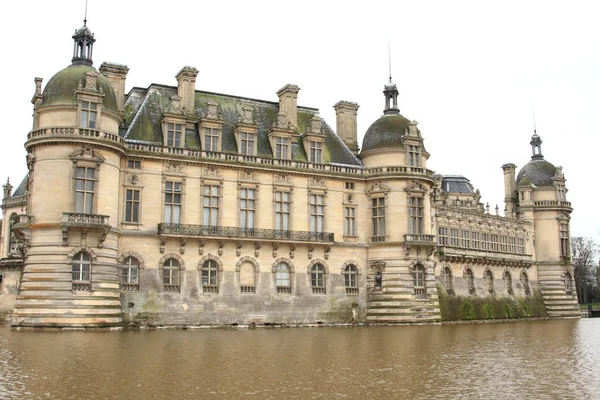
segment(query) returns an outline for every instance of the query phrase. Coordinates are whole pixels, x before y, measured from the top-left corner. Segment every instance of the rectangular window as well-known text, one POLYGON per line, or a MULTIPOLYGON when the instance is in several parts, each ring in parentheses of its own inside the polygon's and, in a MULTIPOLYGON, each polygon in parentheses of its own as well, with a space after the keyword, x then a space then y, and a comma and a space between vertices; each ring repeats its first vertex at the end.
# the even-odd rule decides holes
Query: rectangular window
POLYGON ((565 201, 566 199, 566 192, 565 188, 562 184, 558 184, 557 187, 557 196, 559 201, 565 201))
POLYGON ((490 250, 490 234, 488 233, 482 233, 481 236, 481 249, 484 250, 490 250))
POLYGON ((323 232, 324 216, 324 195, 318 194, 310 194, 310 228, 311 232, 319 233, 323 232))
POLYGON ((323 143, 311 141, 309 146, 310 150, 310 159, 309 159, 311 163, 322 163, 322 147, 323 143))
POLYGON ((255 214, 256 190, 249 188, 242 188, 240 191, 240 228, 251 229, 255 227, 255 214))
POLYGON ((466 248, 470 248, 470 240, 471 232, 466 230, 462 230, 462 234, 461 247, 466 248))
POLYGON ((472 233, 471 231, 471 248, 476 249, 480 249, 480 233, 478 232, 473 231, 472 233))
POLYGON ((277 137, 275 141, 276 148, 275 157, 278 159, 288 159, 289 149, 289 139, 287 138, 277 137))
POLYGON ((500 235, 500 251, 503 252, 507 252, 508 250, 508 242, 507 237, 502 235, 501 237, 500 235))
POLYGON ((128 168, 133 169, 141 169, 141 161, 139 160, 128 160, 128 168))
POLYGON ((564 223, 560 223, 559 225, 560 237, 560 253, 562 257, 570 257, 569 234, 568 224, 564 223))
POLYGON ((275 194, 275 230, 282 230, 286 231, 289 230, 290 210, 290 192, 278 191, 275 194))
POLYGON ((454 228, 451 228, 450 231, 450 246, 457 247, 459 246, 459 230, 454 228))
POLYGON ((409 234, 422 234, 423 218, 423 198, 419 197, 409 197, 409 214, 410 218, 409 223, 409 234))
POLYGON ((517 250, 518 254, 525 254, 524 238, 518 238, 517 241, 517 250))
POLYGON ((177 182, 173 182, 167 181, 165 184, 165 204, 164 217, 166 223, 171 223, 176 224, 180 223, 181 203, 181 191, 182 193, 181 183, 177 182))
POLYGON ((125 222, 138 223, 139 221, 140 194, 140 190, 136 189, 127 189, 126 192, 125 215, 125 222))
POLYGON ((218 146, 219 130, 214 128, 204 128, 204 141, 205 151, 209 151, 214 152, 218 151, 218 146))
POLYGON ((491 234, 491 250, 494 251, 498 251, 499 249, 499 238, 497 234, 491 234))
POLYGON ((345 189, 350 190, 354 190, 355 188, 355 183, 353 182, 345 182, 345 189))
POLYGON ((509 237, 508 240, 508 249, 509 253, 516 253, 516 238, 514 237, 509 237))
POLYGON ((381 197, 377 198, 372 198, 372 224, 373 242, 380 242, 385 241, 386 230, 385 221, 385 197, 381 197))
POLYGON ((83 213, 90 214, 92 213, 95 181, 94 177, 95 169, 90 167, 77 167, 76 170, 75 195, 75 213, 83 213))
POLYGON ((441 246, 447 246, 449 242, 448 239, 448 228, 444 227, 439 227, 438 230, 438 244, 441 246))
POLYGON ((167 126, 167 147, 181 147, 182 143, 182 138, 183 126, 182 124, 168 123, 167 126))
POLYGON ((219 186, 215 185, 203 185, 203 225, 214 226, 218 226, 219 200, 219 186))
POLYGON ((249 133, 242 132, 240 135, 240 153, 243 155, 254 155, 254 143, 255 139, 253 134, 249 133))
POLYGON ((88 101, 82 101, 82 108, 80 118, 80 126, 83 128, 89 128, 94 129, 96 128, 97 114, 97 103, 92 102, 88 101))
POLYGON ((420 151, 419 146, 409 145, 408 148, 409 162, 409 166, 420 166, 421 162, 420 157, 420 151))
POLYGON ((356 207, 344 207, 344 236, 356 236, 356 207))

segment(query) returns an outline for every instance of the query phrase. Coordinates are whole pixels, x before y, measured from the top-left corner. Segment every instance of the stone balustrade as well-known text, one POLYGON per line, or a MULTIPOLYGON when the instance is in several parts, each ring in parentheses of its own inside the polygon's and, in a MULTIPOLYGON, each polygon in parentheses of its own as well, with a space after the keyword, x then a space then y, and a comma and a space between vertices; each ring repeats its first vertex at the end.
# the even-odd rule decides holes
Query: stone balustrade
POLYGON ((61 226, 70 227, 97 228, 104 228, 109 226, 109 216, 103 215, 94 214, 76 213, 63 213, 61 226))
POLYGON ((28 140, 47 137, 74 137, 93 138, 111 142, 124 146, 125 143, 123 138, 116 134, 96 129, 72 127, 47 127, 33 130, 28 133, 28 140))

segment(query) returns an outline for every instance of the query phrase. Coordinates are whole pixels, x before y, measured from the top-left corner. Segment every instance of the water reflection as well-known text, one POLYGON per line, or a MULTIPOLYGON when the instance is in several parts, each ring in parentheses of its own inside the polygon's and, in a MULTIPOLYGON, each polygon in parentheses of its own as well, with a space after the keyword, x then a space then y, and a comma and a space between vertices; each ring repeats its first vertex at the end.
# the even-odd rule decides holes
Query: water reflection
POLYGON ((101 399, 151 398, 156 399, 198 398, 207 399, 318 399, 322 398, 365 399, 488 399, 595 398, 600 391, 600 319, 588 320, 446 326, 286 329, 239 331, 218 330, 127 332, 74 332, 54 333, 12 332, 5 326, 0 327, 0 398, 101 399))

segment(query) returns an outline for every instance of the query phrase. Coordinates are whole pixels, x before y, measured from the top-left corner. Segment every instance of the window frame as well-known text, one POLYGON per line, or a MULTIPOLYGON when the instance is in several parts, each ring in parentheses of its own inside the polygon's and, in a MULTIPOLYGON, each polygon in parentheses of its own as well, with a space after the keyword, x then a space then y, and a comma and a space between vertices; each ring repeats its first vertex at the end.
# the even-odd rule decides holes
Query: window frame
POLYGON ((162 195, 163 205, 163 219, 164 223, 173 224, 183 224, 183 217, 184 181, 177 179, 167 178, 163 180, 162 190, 163 196, 162 195), (171 195, 171 201, 167 201, 167 196, 171 195), (177 194, 180 201, 175 201, 177 194), (174 189, 179 185, 179 190, 174 189), (170 211, 167 211, 167 207, 170 207, 170 211), (171 188, 169 191, 169 184, 171 184, 171 188), (178 209, 178 214, 174 212, 178 209), (175 218, 176 214, 178 218, 175 218))
POLYGON ((78 103, 78 113, 79 111, 78 125, 80 128, 89 129, 100 130, 101 101, 93 101, 95 100, 84 98, 86 99, 80 99, 78 103), (94 118, 90 117, 94 114, 94 118), (89 125, 93 121, 92 126, 89 125))
POLYGON ((387 196, 382 195, 380 196, 374 196, 370 198, 371 220, 371 242, 383 242, 387 241, 387 228, 386 224, 387 206, 387 196))
POLYGON ((327 268, 320 262, 315 262, 310 266, 309 273, 309 280, 310 286, 312 290, 312 294, 317 294, 322 295, 326 294, 327 280, 326 276, 327 274, 327 268))
POLYGON ((123 222, 129 224, 141 224, 141 189, 136 187, 125 187, 125 204, 123 212, 123 222), (133 197, 130 200, 128 197, 130 191, 133 197), (131 210, 131 214, 128 219, 128 210, 131 210), (138 197, 139 198, 135 199, 135 194, 137 192, 138 197))
POLYGON ((350 263, 342 267, 342 274, 344 278, 344 284, 345 290, 347 295, 359 295, 359 279, 360 271, 357 265, 352 263, 350 263))
POLYGON ((274 224, 274 230, 285 232, 292 230, 292 215, 293 193, 292 188, 285 188, 275 187, 273 193, 273 202, 274 224), (281 197, 277 198, 280 193, 281 197), (287 211, 285 206, 285 205, 287 205, 287 211))
POLYGON ((323 142, 319 141, 310 140, 309 143, 309 162, 317 164, 322 164, 323 162, 323 148, 324 150, 323 142))
POLYGON ((92 292, 92 277, 94 260, 94 256, 84 249, 81 249, 73 255, 70 261, 71 267, 71 272, 72 288, 73 292, 92 292))
POLYGON ((96 193, 98 185, 98 167, 95 165, 79 162, 74 167, 74 209, 75 213, 86 214, 95 214, 97 198, 96 193), (82 193, 82 204, 79 204, 79 193, 82 193), (92 186, 91 190, 87 189, 88 182, 91 182, 92 186), (83 177, 79 177, 79 171, 84 170, 83 177), (83 189, 78 189, 79 183, 82 182, 83 189), (91 170, 91 177, 88 175, 91 170), (88 198, 89 200, 89 210, 88 207, 88 198))
POLYGON ((140 262, 136 257, 129 255, 122 260, 119 264, 120 274, 120 283, 121 291, 139 291, 140 262), (135 282, 131 279, 134 274, 131 273, 135 269, 135 282), (123 277, 127 277, 126 281, 124 281, 123 277), (131 262, 135 259, 135 263, 131 262))
POLYGON ((313 233, 321 233, 325 232, 326 210, 326 192, 317 191, 309 190, 308 195, 309 217, 309 231, 313 233))
POLYGON ((408 233, 418 235, 424 232, 423 219, 424 221, 424 200, 423 196, 417 195, 408 195, 409 226, 408 233))
POLYGON ((272 266, 273 282, 275 289, 276 294, 292 295, 294 284, 294 268, 293 264, 289 259, 283 258, 279 258, 274 262, 272 266), (285 275, 278 275, 283 273, 287 274, 287 278, 285 279, 285 275), (286 283, 287 281, 287 285, 283 285, 280 283, 286 283), (281 269, 285 266, 285 270, 281 269))
POLYGON ((220 226, 221 216, 222 190, 222 186, 221 182, 211 181, 203 181, 201 187, 201 198, 202 220, 202 226, 220 226))

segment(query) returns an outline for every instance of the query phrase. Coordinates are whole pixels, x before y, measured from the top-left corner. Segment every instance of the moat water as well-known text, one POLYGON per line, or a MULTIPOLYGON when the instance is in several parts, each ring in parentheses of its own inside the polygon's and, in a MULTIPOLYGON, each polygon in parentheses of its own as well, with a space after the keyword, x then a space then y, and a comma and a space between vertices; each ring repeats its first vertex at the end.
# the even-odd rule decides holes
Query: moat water
POLYGON ((440 326, 417 326, 350 328, 298 328, 242 330, 173 330, 106 332, 18 332, 0 325, 0 399, 600 399, 600 319, 579 320, 440 326))

